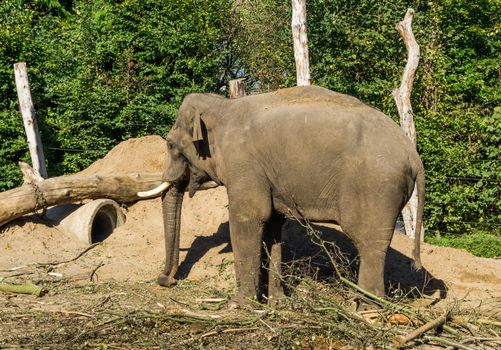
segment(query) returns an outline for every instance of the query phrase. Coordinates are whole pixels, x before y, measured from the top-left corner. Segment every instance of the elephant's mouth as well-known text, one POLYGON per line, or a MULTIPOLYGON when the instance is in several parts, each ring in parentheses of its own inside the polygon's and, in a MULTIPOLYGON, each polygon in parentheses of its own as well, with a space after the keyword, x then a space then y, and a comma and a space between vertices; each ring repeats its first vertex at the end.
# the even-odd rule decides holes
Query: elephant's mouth
MULTIPOLYGON (((180 182, 184 180, 188 180, 189 172, 188 167, 185 167, 181 177, 180 178, 173 181, 163 181, 160 185, 155 188, 148 191, 140 192, 137 193, 138 197, 143 198, 148 198, 157 196, 166 191, 170 189, 176 182, 180 182)), ((165 174, 164 177, 165 179, 165 174)), ((191 183, 191 178, 190 181, 191 183)))
POLYGON ((217 187, 217 184, 211 180, 211 178, 204 172, 197 169, 193 167, 189 167, 189 181, 188 188, 189 192, 189 196, 191 199, 198 190, 210 188, 217 187), (215 186, 211 187, 206 186, 211 182, 213 182, 215 186))

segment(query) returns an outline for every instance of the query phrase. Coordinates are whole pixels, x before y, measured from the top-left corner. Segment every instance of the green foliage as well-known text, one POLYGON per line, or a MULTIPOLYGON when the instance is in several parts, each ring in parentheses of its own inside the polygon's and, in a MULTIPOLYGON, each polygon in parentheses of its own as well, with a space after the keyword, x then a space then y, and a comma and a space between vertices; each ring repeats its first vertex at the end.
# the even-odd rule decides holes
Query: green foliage
POLYGON ((435 245, 452 247, 464 249, 476 256, 490 258, 497 257, 501 257, 501 236, 497 235, 492 235, 479 232, 480 233, 457 236, 443 236, 445 237, 429 235, 426 239, 427 242, 435 245))
POLYGON ((18 113, 12 66, 16 62, 24 60, 28 63, 30 83, 51 175, 78 171, 106 153, 113 146, 124 139, 154 133, 164 134, 172 123, 183 96, 192 91, 218 91, 226 85, 224 61, 227 53, 226 44, 230 5, 230 0, 141 1, 137 0, 111 1, 102 0, 65 2, 51 0, 11 1, 0 2, 0 90, 5 99, 0 102, 0 136, 9 142, 1 148, 0 172, 0 191, 20 184, 22 174, 16 169, 19 158, 26 157, 26 145, 22 143, 23 136, 22 125, 18 113))
POLYGON ((404 56, 405 49, 394 27, 397 22, 402 19, 409 5, 409 1, 365 1, 320 0, 308 2, 308 22, 310 54, 313 83, 356 96, 365 102, 376 105, 386 112, 397 112, 390 92, 398 85, 403 68, 404 56))
POLYGON ((256 92, 262 92, 273 91, 279 88, 295 85, 295 77, 292 36, 290 21, 291 8, 289 2, 278 0, 247 0, 239 3, 234 7, 233 37, 231 42, 232 64, 234 75, 238 77, 243 76, 247 78, 246 85, 256 92))
POLYGON ((501 94, 499 63, 501 56, 499 33, 499 14, 501 10, 501 2, 485 0, 476 2, 464 1, 430 2, 423 31, 424 51, 423 62, 415 105, 419 147, 427 172, 427 199, 426 212, 427 226, 432 230, 448 233, 463 234, 469 232, 499 233, 501 222, 500 204, 501 160, 499 154, 501 127, 501 94))
MULTIPOLYGON (((21 182, 22 175, 16 162, 29 159, 22 121, 18 111, 18 104, 14 79, 13 64, 22 60, 31 61, 42 44, 39 40, 22 40, 31 37, 33 28, 39 28, 40 19, 33 10, 25 9, 18 1, 5 1, 0 4, 0 97, 0 142, 0 191, 17 186, 21 182)), ((39 86, 39 81, 35 75, 30 82, 35 90, 39 86)), ((46 26, 50 26, 49 15, 45 19, 46 26)))
POLYGON ((18 161, 26 161, 27 156, 26 151, 27 146, 24 136, 24 129, 21 121, 18 115, 14 115, 7 113, 1 112, 0 115, 0 140, 9 140, 9 144, 6 148, 4 144, 0 149, 0 169, 1 173, 0 182, 5 188, 11 188, 17 185, 21 176, 19 168, 17 164, 18 161))
POLYGON ((425 119, 417 125, 421 138, 420 144, 427 171, 427 193, 426 218, 428 226, 432 230, 450 233, 463 233, 471 231, 478 231, 498 233, 501 223, 499 209, 501 202, 500 184, 501 178, 501 162, 499 158, 499 149, 501 130, 500 108, 496 108, 496 112, 482 116, 470 110, 456 111, 448 115, 436 113, 430 114, 430 119, 425 119))

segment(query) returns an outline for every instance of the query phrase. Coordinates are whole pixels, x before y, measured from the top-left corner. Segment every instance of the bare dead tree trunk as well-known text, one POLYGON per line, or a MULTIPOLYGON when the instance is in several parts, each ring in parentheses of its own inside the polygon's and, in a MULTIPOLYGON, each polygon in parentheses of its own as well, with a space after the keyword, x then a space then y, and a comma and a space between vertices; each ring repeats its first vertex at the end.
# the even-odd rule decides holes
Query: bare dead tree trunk
POLYGON ((244 97, 245 95, 245 78, 241 78, 237 79, 234 79, 229 81, 229 95, 230 99, 238 98, 240 97, 244 97))
POLYGON ((43 178, 47 178, 47 171, 45 165, 42 144, 35 115, 35 111, 32 101, 29 82, 27 72, 27 67, 25 62, 24 62, 14 64, 15 80, 21 112, 25 129, 34 172, 43 178))
MULTIPOLYGON (((418 66, 420 55, 420 49, 415 39, 412 29, 412 21, 414 14, 414 9, 408 9, 403 20, 397 24, 396 28, 404 42, 408 52, 407 62, 402 77, 401 85, 393 91, 393 95, 400 117, 400 121, 401 127, 405 133, 411 140, 414 145, 416 145, 416 133, 413 118, 413 113, 410 98, 412 91, 415 73, 418 66)), ((416 185, 412 195, 402 212, 406 234, 411 238, 415 238, 417 211, 417 191, 416 185)), ((422 231, 421 240, 424 236, 424 231, 422 231)))
POLYGON ((292 24, 291 22, 293 36, 294 54, 296 66, 297 86, 301 86, 310 85, 309 55, 308 48, 306 17, 306 0, 292 0, 292 24))

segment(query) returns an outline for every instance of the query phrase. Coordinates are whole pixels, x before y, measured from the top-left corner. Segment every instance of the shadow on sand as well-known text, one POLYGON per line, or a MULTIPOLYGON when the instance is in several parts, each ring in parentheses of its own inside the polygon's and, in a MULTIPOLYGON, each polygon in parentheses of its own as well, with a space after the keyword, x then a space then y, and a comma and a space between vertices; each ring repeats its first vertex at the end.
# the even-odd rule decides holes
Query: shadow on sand
MULTIPOLYGON (((447 289, 443 281, 435 278, 424 268, 416 272, 413 266, 413 259, 390 247, 388 251, 385 267, 385 286, 388 294, 398 288, 405 293, 416 290, 428 296, 439 290, 442 298, 446 296, 447 289)), ((302 226, 293 220, 287 220, 283 227, 283 262, 286 264, 303 259, 307 259, 311 270, 316 272, 317 278, 322 279, 332 278, 334 272, 326 255, 318 245, 314 244, 302 226)), ((176 278, 185 279, 189 274, 194 265, 211 249, 220 245, 224 245, 220 253, 231 252, 231 246, 229 232, 229 222, 220 225, 216 233, 211 236, 200 236, 195 239, 191 247, 187 249, 188 253, 184 261, 180 264, 176 278)), ((321 232, 321 238, 328 242, 335 242, 341 253, 351 261, 350 268, 356 276, 358 269, 357 251, 349 238, 336 229, 319 225, 312 225, 315 229, 321 232)))

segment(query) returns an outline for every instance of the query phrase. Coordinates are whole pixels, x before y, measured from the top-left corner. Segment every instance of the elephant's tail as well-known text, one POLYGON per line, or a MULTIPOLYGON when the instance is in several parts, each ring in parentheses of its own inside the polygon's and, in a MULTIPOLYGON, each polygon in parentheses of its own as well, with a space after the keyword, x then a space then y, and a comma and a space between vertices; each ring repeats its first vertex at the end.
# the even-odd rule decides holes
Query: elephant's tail
POLYGON ((420 251, 421 235, 425 233, 423 233, 423 221, 425 189, 425 185, 424 168, 421 162, 419 169, 417 173, 416 181, 417 195, 417 206, 415 234, 414 241, 415 239, 415 245, 413 254, 414 256, 414 264, 417 270, 422 269, 422 265, 420 255, 420 251))

